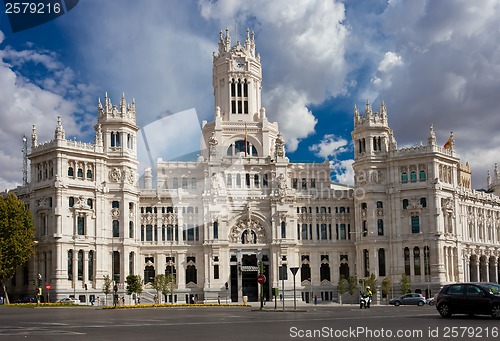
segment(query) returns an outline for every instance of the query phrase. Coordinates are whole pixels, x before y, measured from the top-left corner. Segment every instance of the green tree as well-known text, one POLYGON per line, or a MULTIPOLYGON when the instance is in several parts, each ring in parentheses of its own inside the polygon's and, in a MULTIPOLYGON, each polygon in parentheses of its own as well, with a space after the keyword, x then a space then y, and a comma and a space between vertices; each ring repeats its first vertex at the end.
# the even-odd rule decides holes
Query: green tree
POLYGON ((353 295, 355 293, 357 286, 357 280, 356 276, 350 276, 348 279, 348 291, 350 295, 353 295))
MULTIPOLYGON (((171 275, 165 276, 164 274, 160 274, 156 276, 155 275, 154 283, 153 281, 152 287, 157 290, 158 294, 159 298, 161 292, 162 296, 161 297, 166 299, 167 295, 171 292, 173 276, 171 275)), ((158 302, 162 304, 162 299, 159 299, 158 302)))
POLYGON ((129 296, 130 295, 134 294, 139 295, 141 294, 143 290, 143 286, 142 279, 139 275, 131 275, 133 274, 126 276, 126 285, 127 283, 126 292, 129 296))
POLYGON ((349 284, 344 275, 341 275, 339 278, 337 289, 339 296, 339 303, 342 304, 342 295, 346 293, 348 289, 349 284))
POLYGON ((377 290, 377 284, 378 286, 377 280, 375 274, 371 273, 370 277, 363 279, 364 287, 369 286, 373 294, 376 294, 377 290))
POLYGON ((405 274, 407 273, 403 273, 400 281, 401 291, 403 295, 409 292, 411 287, 411 285, 410 278, 405 274))
POLYGON ((107 295, 110 293, 111 289, 112 282, 109 276, 110 275, 105 275, 103 279, 104 279, 103 288, 103 293, 105 293, 105 305, 107 305, 107 295))
POLYGON ((22 201, 14 194, 10 194, 5 198, 0 195, 0 283, 3 289, 7 304, 10 304, 5 284, 5 281, 11 279, 15 274, 17 269, 28 261, 34 253, 35 244, 34 239, 34 230, 31 214, 22 201))
POLYGON ((386 277, 386 278, 383 279, 381 284, 381 288, 383 296, 386 298, 386 302, 392 284, 390 279, 386 277))

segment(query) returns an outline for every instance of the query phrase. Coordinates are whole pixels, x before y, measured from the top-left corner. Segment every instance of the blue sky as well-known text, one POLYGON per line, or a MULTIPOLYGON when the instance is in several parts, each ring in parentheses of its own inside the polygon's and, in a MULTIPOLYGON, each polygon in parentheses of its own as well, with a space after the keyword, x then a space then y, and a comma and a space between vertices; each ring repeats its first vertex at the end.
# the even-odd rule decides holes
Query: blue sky
POLYGON ((263 103, 270 121, 277 121, 287 142, 287 154, 292 161, 322 162, 329 159, 339 182, 353 184, 351 133, 353 125, 353 105, 363 108, 367 99, 377 111, 383 99, 388 109, 389 122, 400 148, 426 142, 430 124, 434 125, 439 143, 444 144, 450 132, 454 132, 458 156, 472 167, 474 188, 486 187, 486 174, 500 159, 500 119, 497 98, 500 92, 500 6, 497 1, 480 0, 476 1, 333 1, 323 0, 187 1, 81 0, 75 8, 51 22, 17 33, 11 33, 4 10, 0 15, 0 188, 10 188, 22 182, 22 135, 31 136, 31 125, 36 124, 40 142, 53 138, 57 115, 62 116, 67 137, 92 142, 98 100, 107 91, 113 103, 118 103, 123 91, 129 101, 135 97, 138 125, 144 126, 168 114, 195 108, 200 120, 213 120, 212 54, 217 48, 218 32, 228 26, 233 40, 243 37, 247 27, 256 32, 256 44, 263 66, 263 103))

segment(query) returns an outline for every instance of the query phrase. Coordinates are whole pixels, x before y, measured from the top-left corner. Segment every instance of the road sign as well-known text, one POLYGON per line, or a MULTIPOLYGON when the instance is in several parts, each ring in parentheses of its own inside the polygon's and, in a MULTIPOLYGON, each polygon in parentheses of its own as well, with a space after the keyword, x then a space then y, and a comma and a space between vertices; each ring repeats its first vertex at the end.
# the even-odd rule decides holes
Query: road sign
POLYGON ((47 291, 51 289, 51 285, 47 283, 45 286, 45 288, 47 291))
POLYGON ((266 278, 263 274, 259 274, 257 277, 257 282, 260 284, 264 284, 266 282, 266 278))

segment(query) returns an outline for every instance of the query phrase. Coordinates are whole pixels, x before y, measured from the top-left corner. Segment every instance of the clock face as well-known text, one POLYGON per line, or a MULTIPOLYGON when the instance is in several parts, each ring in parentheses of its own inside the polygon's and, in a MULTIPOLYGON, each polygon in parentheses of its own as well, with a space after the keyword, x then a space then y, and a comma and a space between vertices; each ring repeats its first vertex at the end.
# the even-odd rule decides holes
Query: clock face
POLYGON ((245 65, 245 61, 243 59, 239 58, 240 59, 236 59, 234 65, 236 69, 244 69, 245 65))

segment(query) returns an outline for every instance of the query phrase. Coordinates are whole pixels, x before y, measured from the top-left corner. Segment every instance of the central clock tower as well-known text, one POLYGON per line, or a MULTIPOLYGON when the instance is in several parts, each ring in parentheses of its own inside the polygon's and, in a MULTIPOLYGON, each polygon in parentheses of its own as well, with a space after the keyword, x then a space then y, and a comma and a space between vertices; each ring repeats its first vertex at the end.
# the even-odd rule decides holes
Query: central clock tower
POLYGON ((213 61, 213 84, 215 100, 214 112, 220 114, 222 121, 240 121, 249 122, 254 120, 254 117, 259 115, 259 111, 261 107, 261 89, 262 73, 260 60, 260 56, 255 54, 255 43, 254 34, 247 29, 244 45, 241 45, 239 41, 232 47, 228 29, 225 29, 225 37, 221 30, 218 45, 218 52, 214 52, 213 61))

